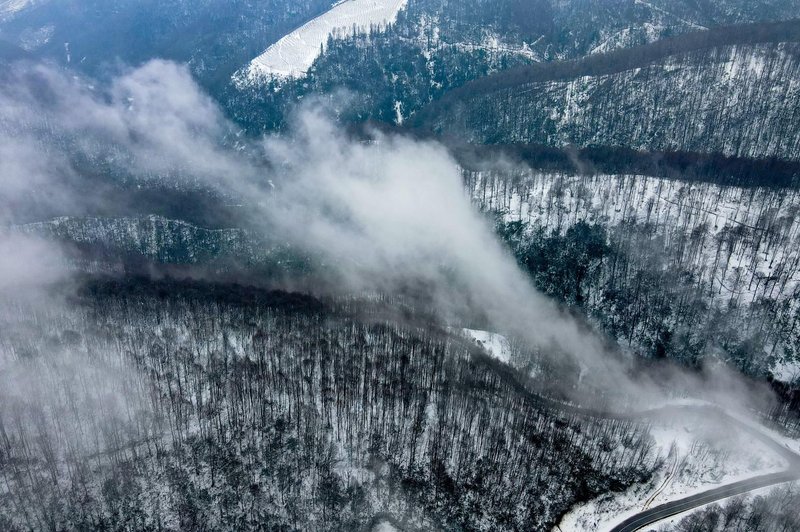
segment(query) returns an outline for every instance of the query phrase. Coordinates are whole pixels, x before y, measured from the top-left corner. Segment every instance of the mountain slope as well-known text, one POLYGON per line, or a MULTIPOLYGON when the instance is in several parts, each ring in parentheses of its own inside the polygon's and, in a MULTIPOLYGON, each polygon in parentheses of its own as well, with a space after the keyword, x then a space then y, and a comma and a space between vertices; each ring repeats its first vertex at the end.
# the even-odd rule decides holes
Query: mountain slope
POLYGON ((800 362, 800 227, 800 197, 796 188, 745 188, 634 175, 580 175, 531 171, 512 174, 467 171, 467 185, 478 207, 496 217, 498 230, 540 289, 589 315, 620 343, 643 355, 655 358, 666 357, 694 364, 722 358, 750 375, 785 379, 790 384, 796 377, 788 370, 800 362))
POLYGON ((404 122, 431 101, 470 81, 517 66, 577 59, 586 56, 645 44, 664 38, 728 24, 788 20, 800 12, 800 2, 789 0, 753 3, 738 0, 694 1, 650 1, 615 0, 607 1, 571 0, 567 1, 471 0, 456 2, 449 0, 410 0, 406 8, 387 31, 346 35, 332 41, 303 78, 292 83, 276 82, 268 76, 249 86, 241 86, 227 95, 230 112, 244 125, 255 131, 280 127, 287 109, 297 100, 313 93, 333 93, 342 88, 348 89, 353 95, 348 101, 348 117, 357 120, 370 119, 396 123, 404 122))
MULTIPOLYGON (((690 151, 756 158, 771 157, 796 160, 800 157, 800 111, 797 104, 800 96, 800 23, 771 27, 782 30, 756 37, 764 42, 753 44, 716 44, 710 47, 675 53, 675 49, 685 48, 680 37, 665 43, 605 56, 596 56, 578 62, 521 69, 485 79, 464 87, 435 104, 421 119, 439 133, 460 136, 471 142, 481 143, 598 146, 623 146, 641 150, 690 151)), ((741 35, 733 28, 727 30, 731 41, 742 41, 741 35)))
POLYGON ((43 56, 91 73, 103 72, 118 62, 134 66, 153 58, 162 58, 188 62, 196 76, 208 87, 220 87, 228 82, 231 74, 286 33, 329 8, 334 0, 268 0, 263 2, 212 0, 189 1, 185 0, 55 0, 40 4, 31 4, 0 24, 0 37, 13 43, 34 48, 43 56), (32 39, 32 35, 46 31, 46 39, 32 39))
POLYGON ((574 502, 648 478, 658 458, 645 423, 615 419, 594 419, 543 408, 521 387, 508 367, 498 363, 459 336, 451 336, 428 320, 415 322, 406 311, 398 324, 386 318, 394 313, 385 303, 358 303, 354 298, 324 304, 312 297, 229 285, 129 279, 125 281, 95 280, 65 309, 32 309, 0 304, 0 324, 11 336, 0 343, 0 458, 0 525, 7 530, 48 528, 137 530, 370 530, 378 517, 408 523, 410 530, 477 529, 478 522, 494 530, 549 529, 574 502), (18 382, 39 392, 31 395, 18 382))

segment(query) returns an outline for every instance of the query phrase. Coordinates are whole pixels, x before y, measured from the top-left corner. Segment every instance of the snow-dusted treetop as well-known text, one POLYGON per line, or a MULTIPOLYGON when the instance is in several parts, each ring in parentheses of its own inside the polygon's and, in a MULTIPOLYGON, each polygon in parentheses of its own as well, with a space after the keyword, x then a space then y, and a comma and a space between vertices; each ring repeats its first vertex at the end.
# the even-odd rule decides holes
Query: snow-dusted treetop
POLYGON ((0 18, 1 20, 4 16, 8 16, 20 11, 32 3, 31 0, 0 0, 0 18))

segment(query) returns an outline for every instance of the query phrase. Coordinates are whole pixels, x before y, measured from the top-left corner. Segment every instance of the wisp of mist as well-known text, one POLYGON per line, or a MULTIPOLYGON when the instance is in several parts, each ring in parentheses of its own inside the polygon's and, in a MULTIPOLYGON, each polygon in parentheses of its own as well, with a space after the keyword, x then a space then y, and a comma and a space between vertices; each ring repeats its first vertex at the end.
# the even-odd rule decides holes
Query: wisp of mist
MULTIPOLYGON (((424 287, 427 302, 453 325, 479 315, 492 330, 511 336, 548 357, 565 357, 578 367, 582 378, 620 400, 657 403, 666 397, 646 372, 629 377, 630 359, 619 355, 607 339, 537 290, 495 234, 488 220, 472 205, 464 189, 459 165, 441 144, 373 132, 369 141, 349 137, 333 118, 332 106, 306 104, 296 111, 285 133, 260 139, 246 139, 193 80, 187 68, 167 61, 152 61, 124 72, 104 87, 76 78, 52 66, 28 65, 8 74, 14 82, 0 88, 0 146, 12 142, 22 147, 13 153, 38 155, 7 157, 0 161, 3 180, 0 196, 4 201, 18 201, 48 187, 60 191, 48 201, 78 203, 89 201, 70 193, 68 177, 78 171, 67 163, 78 153, 83 159, 125 166, 127 171, 144 180, 180 175, 244 203, 244 222, 321 259, 328 269, 332 284, 344 292, 399 293, 412 284, 424 287)), ((750 393, 733 372, 716 372, 714 384, 673 367, 658 376, 672 387, 699 391, 701 387, 743 399, 750 393)), ((25 271, 21 263, 2 264, 3 271, 25 271)), ((567 389, 566 394, 577 398, 581 390, 567 389)))

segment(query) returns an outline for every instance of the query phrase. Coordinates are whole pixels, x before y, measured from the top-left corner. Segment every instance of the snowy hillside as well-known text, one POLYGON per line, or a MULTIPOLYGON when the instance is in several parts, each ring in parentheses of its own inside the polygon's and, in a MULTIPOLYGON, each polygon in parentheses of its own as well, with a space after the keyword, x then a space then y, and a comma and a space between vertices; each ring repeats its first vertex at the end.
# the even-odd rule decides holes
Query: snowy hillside
POLYGON ((0 530, 33 530, 52 513, 54 522, 77 524, 67 529, 140 531, 169 527, 175 530, 392 530, 383 523, 403 523, 402 530, 470 529, 479 511, 486 530, 549 530, 578 499, 599 496, 609 484, 623 489, 649 476, 656 460, 645 425, 629 421, 580 418, 541 408, 492 364, 474 363, 464 339, 385 320, 388 308, 381 306, 378 314, 363 314, 352 297, 334 307, 308 296, 236 286, 166 280, 156 282, 103 280, 92 285, 67 308, 51 308, 35 313, 0 299, 0 325, 5 333, 0 344, 0 417, 19 422, 4 424, 3 457, 11 457, 20 474, 0 468, 0 530), (82 498, 67 496, 54 508, 41 504, 71 490, 80 476, 82 498), (40 393, 29 402, 22 387, 8 386, 15 378, 40 393), (122 525, 115 508, 126 508, 133 523, 122 525), (23 447, 29 441, 47 441, 49 446, 23 447), (452 488, 441 489, 444 477, 452 488), (57 469, 42 464, 67 464, 57 469))
MULTIPOLYGON (((354 36, 350 21, 338 40, 326 41, 327 27, 313 31, 323 36, 301 42, 299 30, 287 36, 263 55, 264 64, 254 61, 242 67, 234 78, 238 92, 235 96, 237 118, 254 130, 279 128, 288 104, 312 93, 327 94, 343 87, 362 100, 353 112, 360 120, 368 118, 397 123, 407 120, 452 90, 467 83, 526 65, 566 61, 642 46, 665 38, 694 33, 715 33, 721 25, 774 22, 796 18, 800 0, 770 0, 755 4, 741 0, 719 0, 699 3, 688 0, 650 0, 642 3, 629 0, 585 1, 525 0, 416 0, 408 3, 392 26, 381 32, 364 31, 354 36), (286 76, 293 71, 300 76, 289 83, 286 76), (301 59, 305 61, 305 67, 294 69, 301 59)), ((736 29, 729 43, 741 43, 741 32, 736 29)))
POLYGON ((682 182, 645 176, 617 175, 578 176, 533 173, 515 186, 508 186, 506 182, 486 174, 476 175, 471 184, 473 194, 481 208, 503 212, 507 221, 521 220, 530 224, 562 232, 581 220, 613 227, 635 224, 647 225, 664 248, 681 250, 675 258, 675 267, 690 267, 697 273, 697 287, 722 303, 731 300, 749 303, 758 297, 783 298, 792 296, 800 283, 800 197, 796 190, 749 189, 719 186, 707 183, 682 182))
POLYGON ((580 146, 625 146, 643 150, 711 152, 743 157, 776 157, 790 159, 800 159, 800 141, 796 103, 800 95, 800 45, 795 43, 723 46, 679 55, 617 73, 581 76, 566 80, 534 82, 464 99, 462 113, 447 112, 437 119, 437 131, 455 131, 473 142, 496 143, 534 143, 561 146, 572 144, 580 146))
POLYGON ((713 434, 723 432, 723 428, 706 420, 656 419, 651 429, 655 447, 661 459, 659 471, 646 483, 637 485, 624 492, 615 494, 607 493, 595 499, 579 505, 563 518, 557 529, 563 532, 584 532, 608 530, 625 518, 647 509, 692 495, 759 475, 779 472, 787 467, 786 459, 776 453, 774 447, 748 433, 739 433, 734 429, 727 440, 718 440, 713 434))
POLYGON ((721 357, 756 375, 770 375, 784 382, 797 381, 800 365, 800 242, 800 195, 796 189, 750 188, 631 175, 575 175, 521 170, 515 177, 484 172, 466 173, 467 186, 478 206, 495 217, 498 229, 541 289, 595 316, 606 330, 622 344, 652 355, 692 360, 721 357))
POLYGON ((255 79, 262 75, 281 77, 299 77, 309 69, 331 36, 339 32, 351 32, 353 27, 363 29, 375 26, 383 26, 394 21, 398 13, 405 5, 408 0, 344 0, 328 11, 285 36, 252 61, 246 70, 237 74, 237 78, 242 81, 255 79))

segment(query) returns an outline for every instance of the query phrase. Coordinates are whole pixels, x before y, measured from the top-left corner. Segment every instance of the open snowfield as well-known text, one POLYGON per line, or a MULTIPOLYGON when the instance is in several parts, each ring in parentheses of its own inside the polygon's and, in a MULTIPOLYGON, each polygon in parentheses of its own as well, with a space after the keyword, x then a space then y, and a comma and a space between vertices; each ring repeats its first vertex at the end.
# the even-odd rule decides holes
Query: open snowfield
POLYGON ((282 78, 302 76, 310 68, 331 35, 338 31, 351 32, 354 25, 361 30, 373 26, 383 26, 394 21, 398 13, 406 4, 408 0, 344 0, 328 11, 312 20, 279 40, 251 62, 245 73, 245 79, 253 79, 264 75, 282 78))

